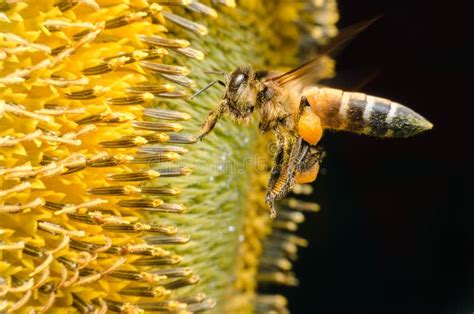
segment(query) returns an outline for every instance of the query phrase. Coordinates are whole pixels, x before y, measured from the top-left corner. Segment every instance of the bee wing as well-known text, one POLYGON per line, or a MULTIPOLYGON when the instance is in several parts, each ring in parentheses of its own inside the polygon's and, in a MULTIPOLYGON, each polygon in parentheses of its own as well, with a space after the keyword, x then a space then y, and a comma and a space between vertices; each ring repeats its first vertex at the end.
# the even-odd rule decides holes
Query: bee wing
POLYGON ((337 36, 314 58, 304 63, 298 67, 278 76, 268 79, 281 86, 283 86, 287 84, 305 86, 311 85, 321 79, 320 74, 325 66, 323 62, 324 56, 332 53, 337 49, 346 44, 353 38, 362 31, 374 22, 380 17, 378 16, 369 20, 357 23, 341 30, 338 36, 337 36))

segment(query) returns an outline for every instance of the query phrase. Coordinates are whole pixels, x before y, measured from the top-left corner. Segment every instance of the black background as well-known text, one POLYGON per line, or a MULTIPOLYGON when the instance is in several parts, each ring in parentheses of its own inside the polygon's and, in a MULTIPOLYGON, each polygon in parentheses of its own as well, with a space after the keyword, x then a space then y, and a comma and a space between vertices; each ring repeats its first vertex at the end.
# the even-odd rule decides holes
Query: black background
MULTIPOLYGON (((410 107, 429 119, 435 125, 433 130, 408 140, 384 140, 343 133, 326 134, 324 142, 327 153, 323 166, 327 172, 319 178, 315 185, 314 199, 321 204, 321 212, 309 215, 298 233, 311 241, 309 248, 303 249, 294 270, 300 281, 300 287, 279 290, 289 298, 291 313, 441 313, 445 314, 474 313, 474 194, 472 181, 474 177, 473 154, 474 97, 472 83, 474 52, 471 41, 473 28, 474 11, 461 5, 461 1, 444 1, 439 4, 433 1, 382 0, 338 0, 341 18, 339 26, 347 26, 383 13, 382 18, 354 40, 337 59, 339 73, 350 76, 361 69, 375 69, 379 74, 362 88, 363 92, 397 101, 410 107)), ((354 87, 359 84, 354 78, 354 87)))

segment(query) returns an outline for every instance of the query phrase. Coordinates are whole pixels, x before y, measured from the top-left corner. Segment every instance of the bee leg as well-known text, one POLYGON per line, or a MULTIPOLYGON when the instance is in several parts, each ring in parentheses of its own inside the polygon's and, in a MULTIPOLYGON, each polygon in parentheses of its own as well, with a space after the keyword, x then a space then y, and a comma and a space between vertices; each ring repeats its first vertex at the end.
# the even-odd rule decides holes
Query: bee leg
POLYGON ((305 156, 308 149, 307 145, 303 145, 303 141, 301 137, 294 141, 290 141, 286 139, 283 140, 287 143, 282 145, 283 149, 281 156, 276 156, 280 159, 279 162, 272 171, 272 173, 267 191, 266 202, 269 206, 271 210, 271 215, 273 219, 276 214, 274 207, 274 202, 285 197, 294 186, 297 165, 301 162, 302 158, 305 156))
POLYGON ((280 177, 282 168, 285 161, 288 149, 287 144, 284 137, 279 133, 277 133, 277 151, 275 155, 274 161, 274 165, 271 171, 270 177, 267 188, 266 202, 270 208, 271 212, 271 216, 273 219, 276 215, 276 212, 274 208, 274 203, 275 199, 273 196, 274 192, 271 192, 275 190, 275 185, 280 177))
POLYGON ((227 105, 225 101, 223 101, 219 104, 218 108, 210 112, 204 123, 201 131, 201 135, 198 137, 200 141, 201 140, 209 133, 211 132, 220 117, 224 114, 227 109, 227 105))
POLYGON ((273 189, 277 180, 280 175, 284 156, 285 146, 284 139, 283 139, 279 136, 278 135, 277 146, 277 151, 274 158, 274 166, 273 166, 268 184, 268 188, 269 190, 273 189))

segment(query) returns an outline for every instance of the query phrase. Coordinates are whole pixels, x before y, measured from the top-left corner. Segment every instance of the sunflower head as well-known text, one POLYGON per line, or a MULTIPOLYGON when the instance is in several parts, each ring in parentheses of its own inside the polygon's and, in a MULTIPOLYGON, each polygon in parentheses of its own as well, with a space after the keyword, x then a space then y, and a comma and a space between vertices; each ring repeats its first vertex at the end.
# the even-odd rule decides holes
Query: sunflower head
MULTIPOLYGON (((212 3, 187 0, 102 0, 7 1, 0 1, 0 298, 0 311, 61 313, 67 311, 140 313, 144 312, 185 313, 204 311, 217 306, 217 312, 283 311, 286 303, 282 296, 258 295, 258 283, 296 283, 290 270, 296 247, 306 242, 290 234, 302 220, 301 214, 292 210, 314 206, 291 199, 284 203, 278 220, 270 221, 263 200, 271 150, 253 125, 243 128, 223 120, 203 143, 195 139, 207 112, 218 103, 219 93, 209 92, 189 101, 192 91, 216 78, 209 71, 229 71, 249 63, 258 68, 284 68, 294 65, 299 51, 334 35, 337 15, 334 1, 291 2, 285 1, 239 1, 219 0, 212 3)), ((326 76, 332 72, 332 62, 328 60, 326 76)))

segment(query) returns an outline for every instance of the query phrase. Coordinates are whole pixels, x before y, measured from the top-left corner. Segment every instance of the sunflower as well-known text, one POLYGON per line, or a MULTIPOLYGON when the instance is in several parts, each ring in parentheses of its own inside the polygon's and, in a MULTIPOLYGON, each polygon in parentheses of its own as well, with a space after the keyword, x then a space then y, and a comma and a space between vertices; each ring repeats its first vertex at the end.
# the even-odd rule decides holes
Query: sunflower
MULTIPOLYGON (((285 68, 297 64, 299 50, 322 43, 337 32, 334 25, 338 17, 335 1, 240 1, 237 6, 233 0, 198 1, 192 0, 0 0, 0 311, 28 313, 35 312, 62 313, 66 312, 189 313, 215 309, 217 313, 286 312, 286 301, 283 296, 257 294, 260 283, 296 284, 290 268, 298 247, 307 243, 291 233, 304 218, 299 210, 318 210, 316 205, 291 199, 281 204, 278 219, 271 221, 263 201, 272 150, 268 139, 258 134, 254 125, 242 128, 224 120, 204 142, 196 141, 201 122, 218 101, 219 92, 208 92, 193 100, 187 96, 216 77, 215 71, 229 71, 240 65, 250 63, 257 67, 285 68)), ((296 193, 309 193, 310 186, 298 186, 296 193)), ((326 75, 332 75, 332 63, 328 58, 326 75)))

